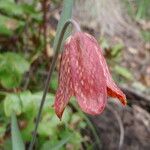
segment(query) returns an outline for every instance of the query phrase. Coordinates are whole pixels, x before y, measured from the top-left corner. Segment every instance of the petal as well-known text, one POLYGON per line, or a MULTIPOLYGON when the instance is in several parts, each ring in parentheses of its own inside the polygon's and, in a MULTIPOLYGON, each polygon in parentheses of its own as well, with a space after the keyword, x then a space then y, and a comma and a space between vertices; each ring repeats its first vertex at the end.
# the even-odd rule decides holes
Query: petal
POLYGON ((99 114, 102 112, 106 104, 107 100, 106 82, 103 69, 102 70, 102 65, 99 60, 98 52, 96 51, 95 50, 94 46, 94 42, 90 40, 88 36, 84 33, 78 32, 70 39, 70 42, 65 45, 65 49, 69 49, 68 50, 70 54, 71 62, 70 64, 71 66, 72 82, 73 80, 74 93, 77 99, 79 105, 84 112, 94 115, 99 114))
POLYGON ((69 52, 65 49, 62 54, 61 60, 60 63, 59 80, 59 85, 58 89, 56 93, 56 96, 54 105, 55 111, 58 117, 61 119, 63 112, 66 106, 67 105, 70 98, 73 94, 72 84, 70 71, 69 58, 70 60, 69 56, 69 52))
POLYGON ((108 68, 106 61, 102 53, 102 51, 100 47, 99 47, 97 42, 95 42, 97 41, 93 39, 95 38, 91 36, 91 40, 93 40, 97 46, 94 48, 97 48, 99 52, 99 59, 103 67, 105 77, 106 77, 107 90, 107 94, 112 97, 117 98, 118 98, 123 105, 127 105, 125 104, 127 103, 125 94, 120 90, 113 80, 108 68))
POLYGON ((104 72, 106 77, 107 89, 107 94, 112 97, 117 98, 118 98, 123 105, 127 105, 125 104, 127 103, 125 94, 120 90, 113 80, 108 68, 107 64, 105 60, 106 59, 103 59, 103 63, 105 67, 104 68, 104 72))

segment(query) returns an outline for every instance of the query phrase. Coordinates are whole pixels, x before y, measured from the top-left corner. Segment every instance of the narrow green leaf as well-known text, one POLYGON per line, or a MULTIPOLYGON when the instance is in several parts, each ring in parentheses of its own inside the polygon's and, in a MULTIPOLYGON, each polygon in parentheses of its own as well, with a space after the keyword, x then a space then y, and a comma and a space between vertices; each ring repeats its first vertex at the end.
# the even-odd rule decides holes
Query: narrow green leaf
POLYGON ((22 139, 21 134, 19 130, 19 129, 16 116, 15 113, 12 113, 11 120, 11 129, 12 143, 12 150, 25 150, 25 146, 22 139))
POLYGON ((133 76, 128 69, 118 65, 117 64, 114 68, 115 71, 120 75, 125 78, 129 80, 132 80, 133 78, 133 76))
POLYGON ((49 149, 54 150, 61 150, 63 146, 67 143, 69 143, 67 142, 71 139, 71 135, 67 137, 59 141, 60 142, 54 141, 46 142, 41 149, 42 150, 51 150, 49 149), (51 147, 51 148, 50 149, 50 147, 51 147))
MULTIPOLYGON (((64 25, 67 20, 71 19, 72 13, 73 4, 73 0, 64 0, 63 7, 64 5, 61 15, 60 20, 57 27, 56 36, 55 37, 53 46, 54 50, 55 50, 58 43, 58 40, 62 29, 64 25)), ((64 41, 69 35, 69 34, 68 31, 69 33, 69 28, 68 28, 64 37, 64 41)))
POLYGON ((52 150, 59 150, 62 146, 68 142, 71 137, 70 135, 69 137, 68 137, 64 139, 63 139, 52 148, 52 150))

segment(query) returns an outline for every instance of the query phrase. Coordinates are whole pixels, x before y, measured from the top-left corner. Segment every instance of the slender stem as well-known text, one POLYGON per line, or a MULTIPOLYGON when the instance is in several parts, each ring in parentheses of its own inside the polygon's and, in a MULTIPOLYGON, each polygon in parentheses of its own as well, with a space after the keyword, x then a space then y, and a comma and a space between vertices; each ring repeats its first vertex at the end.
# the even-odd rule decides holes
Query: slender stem
POLYGON ((52 73, 55 67, 55 62, 56 64, 57 59, 61 46, 62 41, 66 30, 69 24, 71 23, 76 29, 77 30, 79 31, 79 27, 78 27, 76 22, 73 20, 68 20, 64 25, 60 34, 60 35, 56 49, 53 51, 55 51, 55 55, 54 55, 50 69, 48 73, 47 80, 46 80, 44 89, 43 94, 41 101, 41 102, 38 113, 36 120, 35 126, 35 130, 34 128, 32 139, 30 143, 29 148, 28 150, 32 150, 35 142, 36 138, 37 131, 41 116, 42 110, 45 100, 47 92, 48 92, 50 80, 51 80, 52 73))
POLYGON ((118 150, 121 150, 123 145, 124 139, 124 127, 121 119, 117 112, 113 109, 112 108, 111 106, 107 105, 107 108, 113 113, 117 120, 119 125, 120 131, 120 138, 119 143, 118 150))

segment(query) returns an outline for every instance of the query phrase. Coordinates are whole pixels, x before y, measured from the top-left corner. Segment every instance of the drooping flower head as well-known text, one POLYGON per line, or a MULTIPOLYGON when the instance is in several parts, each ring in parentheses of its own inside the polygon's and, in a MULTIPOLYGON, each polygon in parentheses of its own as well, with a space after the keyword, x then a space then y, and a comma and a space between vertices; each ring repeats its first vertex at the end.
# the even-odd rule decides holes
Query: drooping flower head
POLYGON ((80 32, 76 32, 75 34, 67 39, 64 45, 64 49, 62 53, 60 65, 59 76, 59 84, 58 89, 56 93, 55 103, 54 104, 55 111, 58 117, 61 118, 64 110, 69 101, 71 96, 75 96, 79 105, 83 111, 89 114, 94 115, 100 114, 104 109, 107 102, 107 96, 115 97, 119 99, 124 106, 126 103, 126 98, 122 91, 117 87, 112 78, 107 65, 101 49, 99 45, 94 37, 86 33, 80 32))

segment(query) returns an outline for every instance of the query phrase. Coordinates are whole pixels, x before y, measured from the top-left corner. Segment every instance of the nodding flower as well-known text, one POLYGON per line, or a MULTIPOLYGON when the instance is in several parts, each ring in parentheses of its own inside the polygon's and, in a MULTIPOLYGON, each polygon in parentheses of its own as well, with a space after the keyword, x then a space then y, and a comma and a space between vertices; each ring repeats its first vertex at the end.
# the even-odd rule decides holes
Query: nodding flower
POLYGON ((61 56, 59 75, 59 83, 58 88, 56 94, 54 106, 55 110, 57 116, 61 119, 63 112, 71 97, 75 96, 80 107, 84 112, 93 115, 97 115, 101 113, 104 109, 106 105, 108 96, 115 97, 113 98, 118 98, 123 105, 126 105, 126 97, 123 92, 119 89, 113 80, 110 73, 105 59, 102 53, 102 50, 94 37, 86 33, 80 32, 76 32, 71 36, 67 39, 64 45, 64 49, 61 56))

